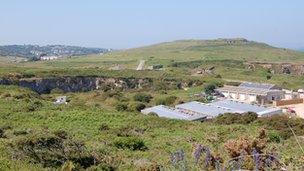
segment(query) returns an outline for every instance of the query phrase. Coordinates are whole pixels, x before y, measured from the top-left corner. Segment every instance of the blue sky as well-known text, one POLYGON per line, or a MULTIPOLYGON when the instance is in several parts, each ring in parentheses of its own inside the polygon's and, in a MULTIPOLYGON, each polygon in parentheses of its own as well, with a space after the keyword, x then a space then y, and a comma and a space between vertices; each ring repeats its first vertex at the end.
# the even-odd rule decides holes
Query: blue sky
POLYGON ((118 48, 128 48, 147 45, 160 42, 182 39, 207 39, 222 38, 243 37, 252 40, 268 43, 275 46, 291 48, 304 48, 304 0, 298 0, 181 0, 64 0, 1 0, 0 5, 0 44, 65 44, 95 47, 118 48))

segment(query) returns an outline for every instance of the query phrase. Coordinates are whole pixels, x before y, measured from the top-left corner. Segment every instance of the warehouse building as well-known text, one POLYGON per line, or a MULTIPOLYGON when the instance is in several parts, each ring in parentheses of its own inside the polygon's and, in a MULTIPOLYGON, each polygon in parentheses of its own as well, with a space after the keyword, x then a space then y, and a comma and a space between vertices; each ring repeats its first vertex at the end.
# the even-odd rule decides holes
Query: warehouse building
POLYGON ((225 86, 217 89, 215 90, 223 94, 226 98, 233 99, 246 102, 249 103, 253 103, 264 104, 274 102, 272 101, 280 100, 284 99, 285 93, 285 92, 275 85, 271 84, 266 84, 254 83, 246 82, 248 83, 243 83, 238 86, 225 86))
POLYGON ((196 121, 201 121, 206 119, 207 117, 206 115, 193 111, 194 110, 180 109, 174 108, 162 105, 158 105, 160 106, 156 106, 149 108, 147 108, 141 111, 142 113, 147 115, 152 113, 156 114, 160 117, 164 117, 166 118, 183 120, 196 121))
POLYGON ((237 101, 233 100, 229 100, 225 99, 227 100, 222 100, 216 101, 212 103, 203 103, 195 101, 190 102, 178 105, 173 108, 161 105, 150 108, 145 109, 140 112, 145 114, 154 113, 161 117, 164 117, 174 119, 191 120, 189 121, 202 120, 214 118, 221 114, 228 113, 240 113, 240 114, 248 112, 252 112, 257 113, 259 117, 269 116, 282 113, 282 109, 278 108, 269 108, 258 105, 255 105, 237 101))

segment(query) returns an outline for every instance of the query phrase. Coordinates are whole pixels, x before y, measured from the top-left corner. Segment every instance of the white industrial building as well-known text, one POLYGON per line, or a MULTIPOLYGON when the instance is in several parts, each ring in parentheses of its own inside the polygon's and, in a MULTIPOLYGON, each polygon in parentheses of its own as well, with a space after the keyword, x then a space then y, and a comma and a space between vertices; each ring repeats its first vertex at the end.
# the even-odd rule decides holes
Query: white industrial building
POLYGON ((280 88, 272 84, 268 84, 252 83, 246 82, 248 83, 243 83, 238 86, 226 86, 216 89, 219 92, 223 94, 226 98, 233 99, 250 103, 257 103, 261 104, 270 103, 277 100, 281 100, 285 98, 285 92, 280 89, 280 88))
POLYGON ((190 120, 191 121, 208 119, 217 117, 218 115, 228 113, 240 113, 240 114, 248 112, 252 112, 257 113, 258 116, 261 117, 269 116, 282 113, 282 109, 278 108, 271 108, 265 107, 258 105, 250 104, 233 100, 229 100, 221 100, 210 103, 203 103, 195 101, 177 105, 174 108, 161 105, 160 106, 156 106, 142 110, 141 112, 144 114, 154 113, 161 117, 164 117, 174 119, 190 120))

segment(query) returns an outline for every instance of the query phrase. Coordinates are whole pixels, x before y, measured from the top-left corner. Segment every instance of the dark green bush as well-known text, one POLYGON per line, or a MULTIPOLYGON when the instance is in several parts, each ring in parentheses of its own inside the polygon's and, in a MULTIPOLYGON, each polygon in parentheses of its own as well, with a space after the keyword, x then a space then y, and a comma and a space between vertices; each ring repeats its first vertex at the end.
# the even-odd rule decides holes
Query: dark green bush
POLYGON ((131 111, 139 112, 144 109, 145 109, 146 105, 142 103, 134 102, 136 103, 130 103, 128 106, 128 110, 131 111))
POLYGON ((140 150, 145 150, 148 148, 145 145, 144 141, 136 137, 120 137, 116 139, 114 143, 114 146, 121 149, 128 149, 133 151, 140 150))
POLYGON ((118 111, 126 111, 128 108, 128 104, 126 103, 119 102, 115 104, 115 109, 118 111))
POLYGON ((26 108, 28 112, 36 111, 37 110, 43 106, 43 105, 40 101, 34 100, 36 101, 32 101, 28 103, 27 108, 26 108))
POLYGON ((99 131, 106 131, 110 129, 108 125, 104 123, 102 123, 99 127, 99 131))
POLYGON ((157 117, 159 117, 157 113, 153 112, 151 112, 147 114, 150 116, 157 117))
POLYGON ((66 161, 70 161, 74 163, 76 167, 75 170, 80 170, 88 168, 91 166, 99 164, 100 161, 96 155, 87 150, 83 143, 70 139, 64 139, 54 135, 44 134, 40 134, 31 137, 27 137, 18 141, 11 145, 13 152, 14 157, 18 159, 25 160, 29 160, 34 163, 38 163, 45 167, 58 168, 62 166, 66 161))
POLYGON ((272 132, 270 133, 268 133, 268 140, 271 142, 280 143, 282 138, 281 137, 279 134, 280 133, 272 132))
POLYGON ((304 134, 304 119, 300 118, 289 118, 288 116, 284 115, 273 115, 275 116, 267 117, 263 117, 258 119, 257 122, 258 123, 265 127, 267 129, 272 130, 276 130, 280 136, 284 139, 287 139, 294 135, 293 134, 290 128, 294 131, 297 136, 303 136, 304 134))
POLYGON ((0 128, 0 138, 5 138, 5 130, 2 128, 0 128))
POLYGON ((167 96, 169 97, 160 98, 156 100, 156 105, 170 105, 174 104, 177 98, 176 96, 167 96))
POLYGON ((249 112, 247 113, 242 114, 234 113, 227 113, 220 115, 219 116, 215 118, 215 123, 221 124, 225 124, 229 125, 230 124, 248 124, 254 122, 258 117, 257 113, 249 112))
POLYGON ((56 130, 58 131, 54 131, 54 135, 58 137, 63 139, 67 139, 68 137, 68 133, 66 131, 62 130, 56 130))
POLYGON ((25 130, 16 130, 12 133, 17 136, 21 135, 25 135, 29 133, 25 130))
POLYGON ((149 103, 153 97, 149 94, 145 93, 138 93, 134 95, 133 99, 136 101, 142 102, 145 103, 149 103))

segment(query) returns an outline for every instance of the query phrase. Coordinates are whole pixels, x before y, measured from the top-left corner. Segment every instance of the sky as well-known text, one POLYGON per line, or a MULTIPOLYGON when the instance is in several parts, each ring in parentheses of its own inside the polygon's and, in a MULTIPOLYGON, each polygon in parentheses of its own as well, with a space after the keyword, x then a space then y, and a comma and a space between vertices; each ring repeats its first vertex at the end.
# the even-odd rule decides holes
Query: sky
POLYGON ((40 45, 55 44, 60 44, 120 49, 132 48, 162 42, 185 39, 245 38, 256 41, 268 43, 274 46, 297 49, 304 48, 304 0, 42 0, 0 0, 0 45, 15 44, 36 44, 40 45))

